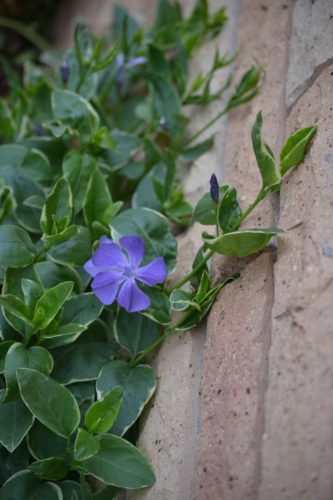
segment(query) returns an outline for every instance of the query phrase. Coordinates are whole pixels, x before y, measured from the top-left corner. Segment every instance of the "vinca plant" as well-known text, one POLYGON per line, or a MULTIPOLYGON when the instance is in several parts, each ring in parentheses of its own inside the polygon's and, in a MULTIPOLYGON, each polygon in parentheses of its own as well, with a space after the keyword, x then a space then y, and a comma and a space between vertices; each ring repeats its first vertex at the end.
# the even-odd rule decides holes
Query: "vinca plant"
POLYGON ((316 130, 314 125, 297 131, 285 141, 277 160, 262 134, 263 119, 260 112, 252 128, 252 144, 263 183, 256 198, 244 213, 238 204, 236 189, 219 183, 215 175, 206 179, 207 192, 193 208, 185 198, 177 175, 181 164, 187 168, 213 146, 213 136, 201 141, 199 136, 228 111, 251 100, 258 92, 262 71, 259 67, 249 68, 237 83, 227 78, 223 86, 212 93, 211 84, 216 72, 234 62, 216 50, 210 71, 189 82, 188 65, 197 48, 222 30, 227 20, 224 8, 209 14, 206 0, 198 0, 192 13, 185 19, 178 4, 160 0, 154 27, 145 31, 124 9, 116 7, 113 27, 105 37, 96 40, 86 25, 76 25, 74 47, 61 57, 45 55, 43 66, 26 61, 22 78, 11 68, 10 61, 2 61, 10 86, 10 93, 0 101, 0 276, 1 280, 0 345, 0 500, 38 498, 73 500, 112 499, 121 490, 153 486, 155 477, 152 465, 136 446, 139 415, 156 390, 156 378, 147 356, 174 332, 190 330, 204 319, 218 293, 234 275, 220 283, 211 283, 208 262, 214 253, 242 258, 260 251, 282 231, 278 228, 240 228, 244 220, 266 196, 279 190, 283 176, 302 161, 316 130), (177 233, 194 221, 207 226, 190 272, 177 281, 169 279, 177 261, 177 233), (225 101, 224 107, 192 137, 187 132, 189 106, 202 106, 225 101))

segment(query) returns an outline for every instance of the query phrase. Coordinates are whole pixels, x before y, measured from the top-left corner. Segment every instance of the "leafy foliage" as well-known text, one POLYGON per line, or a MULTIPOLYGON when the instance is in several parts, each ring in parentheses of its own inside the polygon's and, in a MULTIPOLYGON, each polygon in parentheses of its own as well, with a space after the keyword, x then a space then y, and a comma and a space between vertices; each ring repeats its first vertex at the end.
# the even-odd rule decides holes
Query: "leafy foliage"
POLYGON ((192 209, 178 180, 178 165, 185 162, 188 168, 213 146, 214 138, 199 139, 200 135, 229 110, 249 101, 258 93, 262 72, 261 67, 251 67, 235 85, 230 77, 212 93, 215 72, 234 62, 216 49, 210 70, 188 82, 190 58, 204 41, 215 37, 223 28, 227 19, 224 7, 210 14, 207 0, 197 0, 189 17, 185 17, 178 2, 160 0, 154 25, 146 31, 121 7, 116 7, 111 35, 96 40, 86 25, 79 23, 75 30, 74 47, 58 61, 57 67, 44 70, 32 63, 26 64, 23 82, 5 63, 11 84, 9 96, 0 100, 1 135, 0 156, 0 444, 0 499, 20 498, 83 499, 113 498, 119 490, 150 486, 156 480, 150 463, 132 443, 137 420, 156 389, 156 377, 146 358, 163 340, 178 330, 187 330, 201 322, 208 313, 218 293, 234 276, 221 283, 211 283, 207 263, 215 252, 240 258, 261 251, 281 230, 277 228, 239 229, 241 224, 260 201, 271 192, 280 189, 282 175, 301 162, 317 129, 313 126, 295 132, 281 149, 279 166, 262 133, 263 120, 260 112, 252 129, 253 148, 263 183, 256 199, 244 212, 240 207, 234 186, 214 184, 214 193, 208 191, 192 209), (192 271, 171 286, 163 281, 166 273, 174 270, 177 258, 176 233, 193 221, 215 228, 214 234, 203 233, 202 245, 192 263, 192 271), (222 98, 227 102, 213 119, 188 138, 186 105, 205 106, 222 98), (114 287, 114 300, 127 283, 147 302, 145 308, 125 308, 124 301, 99 300, 110 287, 114 287), (84 476, 91 475, 105 483, 105 490, 95 493, 84 476), (118 266, 112 268, 112 252, 118 252, 118 266), (110 284, 110 267, 119 282, 110 284), (173 311, 180 314, 173 322, 173 311))

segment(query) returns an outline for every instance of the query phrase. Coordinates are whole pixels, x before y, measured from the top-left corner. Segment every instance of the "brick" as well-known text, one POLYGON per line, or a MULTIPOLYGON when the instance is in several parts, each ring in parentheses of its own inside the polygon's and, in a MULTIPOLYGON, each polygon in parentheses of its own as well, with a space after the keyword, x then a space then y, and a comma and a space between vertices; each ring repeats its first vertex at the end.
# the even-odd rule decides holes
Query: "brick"
POLYGON ((308 87, 311 82, 315 79, 325 66, 333 61, 332 53, 333 33, 333 4, 331 0, 319 0, 315 1, 303 0, 298 0, 295 4, 293 15, 293 29, 290 43, 289 58, 289 65, 286 95, 288 107, 292 105, 308 87))
POLYGON ((314 143, 303 164, 286 178, 281 191, 280 225, 289 231, 281 242, 275 272, 275 283, 271 346, 269 360, 268 386, 265 401, 265 424, 262 454, 262 478, 259 499, 308 500, 331 500, 333 488, 333 368, 332 306, 333 286, 333 220, 331 216, 333 201, 333 144, 331 130, 332 117, 332 77, 333 65, 324 71, 304 94, 292 110, 287 122, 288 133, 311 123, 317 123, 318 131, 314 143))
MULTIPOLYGON (((271 256, 264 254, 246 263, 239 279, 226 287, 220 294, 214 305, 208 321, 208 332, 205 350, 202 390, 201 419, 196 479, 193 482, 193 497, 197 500, 204 500, 208 498, 229 499, 255 499, 260 477, 260 448, 264 422, 263 405, 267 373, 267 361, 270 339, 270 313, 273 300, 273 266, 271 256)), ((224 160, 224 181, 237 187, 240 200, 244 208, 254 199, 261 186, 260 176, 252 151, 250 131, 257 112, 262 109, 264 117, 264 136, 275 150, 282 141, 285 116, 284 96, 291 3, 278 1, 264 2, 247 0, 243 2, 238 25, 238 76, 251 65, 259 62, 265 69, 265 79, 258 97, 252 102, 232 112, 229 118, 226 154, 224 160)), ((248 224, 252 226, 272 226, 274 213, 272 206, 274 196, 255 211, 248 224)), ((230 263, 229 259, 217 258, 214 264, 214 273, 217 278, 230 263)))

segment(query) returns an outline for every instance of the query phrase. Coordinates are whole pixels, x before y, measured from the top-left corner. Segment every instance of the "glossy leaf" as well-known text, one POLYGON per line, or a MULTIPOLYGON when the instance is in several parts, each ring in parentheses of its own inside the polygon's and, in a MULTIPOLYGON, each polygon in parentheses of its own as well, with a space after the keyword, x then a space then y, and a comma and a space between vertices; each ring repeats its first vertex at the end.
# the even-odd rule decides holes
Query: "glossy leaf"
POLYGON ((37 476, 44 479, 51 480, 59 480, 65 478, 67 474, 68 470, 68 466, 64 458, 60 457, 52 457, 37 461, 30 464, 29 469, 37 476))
POLYGON ((4 403, 3 399, 5 392, 4 389, 0 391, 0 443, 11 453, 18 447, 33 424, 34 418, 31 412, 27 408, 21 400, 8 403, 4 403))
POLYGON ((124 309, 120 309, 114 323, 114 331, 116 340, 121 346, 129 351, 134 357, 143 351, 158 339, 161 333, 161 328, 157 323, 142 315, 137 313, 127 313, 124 309))
POLYGON ((74 445, 74 456, 76 460, 81 461, 89 458, 93 456, 98 452, 100 448, 100 443, 92 434, 81 428, 78 431, 74 445))
POLYGON ((27 266, 33 262, 35 255, 35 250, 29 235, 26 231, 18 226, 8 224, 0 226, 0 265, 4 268, 10 267, 15 268, 23 267, 27 266))
POLYGON ((130 426, 134 423, 141 413, 145 405, 149 400, 155 391, 156 383, 154 372, 148 365, 139 365, 132 367, 127 363, 118 359, 117 361, 112 361, 103 367, 96 383, 96 388, 99 399, 103 398, 110 390, 118 386, 123 389, 124 399, 117 419, 111 430, 113 434, 123 435, 130 426))
POLYGON ((21 396, 24 402, 37 419, 52 431, 61 436, 68 437, 76 430, 79 424, 80 414, 76 400, 68 390, 57 382, 39 372, 26 368, 17 369, 17 375, 21 396))
POLYGON ((268 145, 264 142, 261 131, 263 122, 262 114, 260 111, 257 116, 256 121, 252 128, 252 143, 257 162, 261 175, 263 183, 263 188, 269 189, 271 191, 275 191, 279 189, 281 178, 280 173, 272 152, 268 145))
POLYGON ((49 482, 44 482, 29 470, 22 470, 11 477, 3 486, 0 491, 0 500, 26 499, 43 500, 47 499, 50 500, 63 500, 61 489, 56 484, 49 482))
POLYGON ((15 401, 20 399, 20 395, 17 381, 16 372, 17 368, 31 368, 47 375, 52 371, 53 365, 53 359, 51 355, 47 350, 40 346, 33 346, 28 349, 26 349, 24 345, 20 343, 14 343, 7 353, 5 361, 5 375, 7 388, 6 389, 6 395, 4 401, 7 402, 15 401))
POLYGON ((88 154, 83 154, 76 150, 72 150, 65 156, 62 167, 64 175, 70 184, 73 197, 74 212, 77 213, 82 209, 90 178, 96 167, 96 162, 94 157, 88 154))
POLYGON ((72 280, 67 282, 61 283, 46 291, 40 298, 37 302, 35 308, 33 319, 33 323, 35 330, 41 330, 45 329, 54 318, 70 294, 73 288, 73 284, 72 280))
POLYGON ((73 281, 74 285, 73 290, 77 293, 81 291, 81 280, 79 274, 71 266, 67 265, 60 265, 53 262, 47 261, 39 262, 34 265, 34 268, 37 274, 40 281, 45 289, 49 289, 60 283, 68 281, 73 281))
POLYGON ((152 467, 142 453, 130 443, 119 437, 107 434, 96 437, 100 444, 100 449, 98 453, 92 457, 82 462, 82 464, 88 473, 108 484, 128 489, 142 488, 154 484, 155 480, 155 476, 152 467))
POLYGON ((85 416, 85 423, 90 432, 101 434, 102 433, 106 433, 114 424, 118 416, 123 399, 123 391, 121 387, 116 387, 104 395, 103 398, 95 402, 88 410, 85 416))
POLYGON ((317 127, 313 125, 299 130, 292 134, 288 138, 282 147, 280 154, 280 169, 281 175, 284 175, 289 169, 294 167, 301 163, 311 142, 317 131, 317 127))
POLYGON ((232 231, 240 217, 242 214, 242 212, 237 201, 237 193, 236 189, 231 186, 227 186, 226 190, 221 197, 218 206, 217 219, 219 226, 223 231, 225 233, 232 231))
POLYGON ((269 244, 273 237, 284 231, 275 227, 271 229, 246 229, 228 233, 213 239, 206 239, 205 243, 208 248, 212 249, 218 253, 225 255, 237 257, 244 257, 257 252, 269 244))
POLYGON ((41 217, 41 229, 48 235, 60 233, 68 226, 71 220, 73 207, 72 196, 68 181, 62 177, 57 182, 46 200, 41 217))
POLYGON ((82 266, 91 256, 91 241, 88 229, 82 226, 78 226, 78 232, 64 242, 55 245, 48 251, 48 255, 52 261, 59 264, 75 266, 82 266))
POLYGON ((66 454, 68 446, 68 439, 60 436, 51 431, 36 419, 33 425, 29 431, 27 437, 27 442, 30 453, 37 460, 41 460, 55 456, 60 457, 64 456, 66 454))

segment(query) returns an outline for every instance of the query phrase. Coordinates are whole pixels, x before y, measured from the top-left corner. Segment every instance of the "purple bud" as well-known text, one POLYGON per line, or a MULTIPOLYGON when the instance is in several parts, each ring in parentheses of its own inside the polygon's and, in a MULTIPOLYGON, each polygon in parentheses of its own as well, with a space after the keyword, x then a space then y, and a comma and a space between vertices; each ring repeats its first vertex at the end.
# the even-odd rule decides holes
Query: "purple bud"
POLYGON ((161 117, 159 122, 159 126, 164 130, 167 131, 169 130, 169 126, 168 122, 165 117, 161 117))
POLYGON ((45 135, 45 131, 42 126, 38 123, 36 123, 33 128, 34 131, 36 135, 40 136, 44 136, 45 135))
POLYGON ((62 63, 60 67, 60 73, 62 81, 66 84, 68 82, 70 70, 69 69, 68 60, 67 56, 65 56, 62 63))
POLYGON ((212 199, 216 202, 218 202, 219 198, 219 186, 216 175, 214 173, 211 175, 210 182, 210 194, 212 199))

